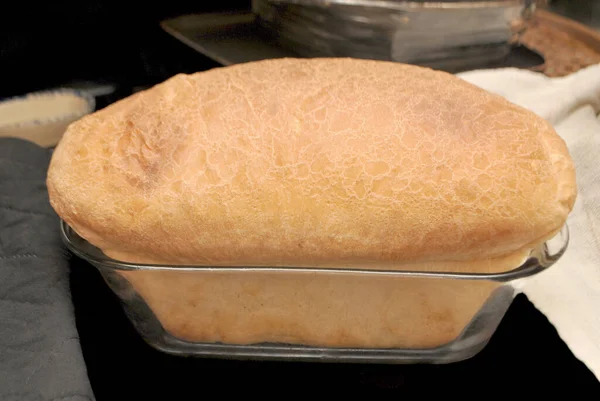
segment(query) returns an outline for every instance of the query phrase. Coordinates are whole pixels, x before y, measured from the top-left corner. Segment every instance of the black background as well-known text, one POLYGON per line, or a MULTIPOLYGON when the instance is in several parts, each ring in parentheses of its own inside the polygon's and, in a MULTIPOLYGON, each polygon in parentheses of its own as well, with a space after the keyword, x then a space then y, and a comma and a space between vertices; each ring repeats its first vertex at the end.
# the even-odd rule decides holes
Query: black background
MULTIPOLYGON (((564 390, 576 399, 597 399, 598 382, 587 368, 574 357, 545 317, 522 295, 518 296, 488 346, 479 354, 470 360, 450 365, 358 365, 258 362, 244 362, 173 357, 155 351, 143 342, 126 319, 117 300, 94 268, 74 257, 71 262, 71 285, 83 352, 92 386, 98 400, 143 399, 194 399, 208 396, 216 391, 219 396, 234 393, 265 395, 272 393, 284 398, 295 393, 327 394, 332 392, 353 394, 387 392, 396 395, 416 394, 420 396, 440 393, 444 396, 477 396, 482 398, 500 394, 519 395, 526 391, 539 396, 564 390)), ((0 98, 56 86, 74 79, 83 79, 115 84, 118 92, 98 104, 99 108, 142 87, 155 84, 179 72, 190 72, 211 68, 216 64, 165 34, 157 25, 161 19, 185 13, 249 7, 248 1, 200 1, 192 2, 168 0, 164 2, 69 1, 57 2, 10 2, 0 15, 0 98)))
POLYGON ((179 72, 192 72, 216 66, 214 62, 190 49, 165 33, 158 24, 163 19, 189 13, 237 9, 249 9, 250 1, 233 0, 193 1, 171 0, 157 2, 123 1, 106 0, 102 1, 81 1, 32 2, 18 1, 12 2, 3 2, 0 11, 0 98, 7 97, 56 86, 75 79, 82 79, 117 84, 120 97, 129 93, 136 87, 153 85, 179 72))

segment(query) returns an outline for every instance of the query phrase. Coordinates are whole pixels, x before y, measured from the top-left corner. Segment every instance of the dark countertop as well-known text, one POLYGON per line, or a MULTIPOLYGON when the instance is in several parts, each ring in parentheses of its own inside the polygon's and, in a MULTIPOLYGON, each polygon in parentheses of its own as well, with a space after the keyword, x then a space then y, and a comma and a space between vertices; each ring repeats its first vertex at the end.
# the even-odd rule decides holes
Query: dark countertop
POLYGON ((387 365, 233 361, 175 357, 158 352, 144 342, 126 318, 117 299, 105 284, 96 269, 75 256, 71 261, 71 285, 83 352, 92 386, 98 400, 135 399, 184 399, 191 394, 209 394, 215 390, 221 395, 242 390, 245 395, 251 394, 287 396, 290 392, 376 394, 382 392, 397 395, 417 393, 421 396, 434 395, 441 391, 444 397, 464 395, 475 389, 482 388, 483 394, 502 393, 513 395, 535 390, 537 396, 558 391, 567 391, 577 399, 576 394, 600 390, 600 384, 586 366, 575 358, 544 315, 537 310, 524 295, 518 295, 487 347, 472 359, 450 365, 387 365))

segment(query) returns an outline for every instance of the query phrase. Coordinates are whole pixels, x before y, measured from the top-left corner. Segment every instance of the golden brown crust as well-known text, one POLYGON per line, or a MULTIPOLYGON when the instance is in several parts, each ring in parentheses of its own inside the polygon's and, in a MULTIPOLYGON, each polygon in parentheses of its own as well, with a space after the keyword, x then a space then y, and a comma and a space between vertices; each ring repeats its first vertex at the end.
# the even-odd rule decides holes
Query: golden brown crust
POLYGON ((576 198, 575 171, 565 144, 548 123, 532 113, 449 74, 397 63, 344 59, 278 59, 226 67, 190 75, 180 75, 72 123, 55 152, 48 173, 48 189, 53 207, 78 233, 114 258, 143 263, 291 266, 349 266, 476 271, 497 271, 513 268, 531 249, 563 226, 576 198))

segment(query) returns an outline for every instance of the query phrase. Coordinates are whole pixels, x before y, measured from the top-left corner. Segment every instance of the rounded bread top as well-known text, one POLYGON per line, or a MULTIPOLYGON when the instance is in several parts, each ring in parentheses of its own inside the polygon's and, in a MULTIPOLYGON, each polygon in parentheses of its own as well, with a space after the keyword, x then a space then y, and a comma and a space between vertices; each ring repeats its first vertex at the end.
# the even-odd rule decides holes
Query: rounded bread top
POLYGON ((576 198, 575 170, 565 144, 549 123, 531 112, 448 73, 393 62, 324 58, 320 59, 275 59, 223 67, 188 75, 181 74, 84 117, 70 126, 53 154, 47 181, 52 207, 78 233, 112 257, 130 262, 210 265, 358 267, 483 270, 504 270, 563 226, 576 198))

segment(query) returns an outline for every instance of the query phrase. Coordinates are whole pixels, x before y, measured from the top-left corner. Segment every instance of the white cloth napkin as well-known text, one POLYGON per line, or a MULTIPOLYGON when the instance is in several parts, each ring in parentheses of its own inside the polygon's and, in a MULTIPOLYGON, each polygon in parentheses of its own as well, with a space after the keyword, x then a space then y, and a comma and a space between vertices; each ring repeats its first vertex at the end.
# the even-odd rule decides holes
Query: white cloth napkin
POLYGON ((567 251, 555 265, 537 276, 521 281, 517 287, 549 320, 576 357, 586 364, 600 381, 600 114, 600 65, 594 65, 563 78, 549 78, 541 74, 518 69, 478 70, 457 74, 461 78, 533 111, 550 122, 566 142, 576 167, 578 190, 578 198, 568 221, 570 241, 567 251))

